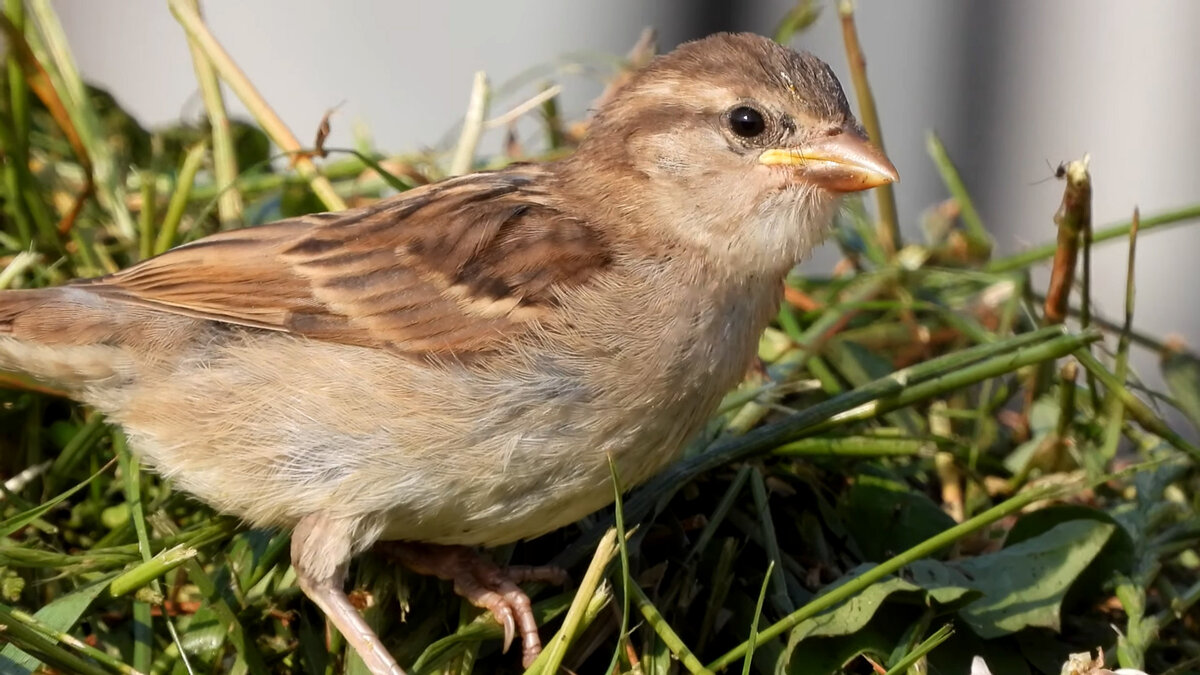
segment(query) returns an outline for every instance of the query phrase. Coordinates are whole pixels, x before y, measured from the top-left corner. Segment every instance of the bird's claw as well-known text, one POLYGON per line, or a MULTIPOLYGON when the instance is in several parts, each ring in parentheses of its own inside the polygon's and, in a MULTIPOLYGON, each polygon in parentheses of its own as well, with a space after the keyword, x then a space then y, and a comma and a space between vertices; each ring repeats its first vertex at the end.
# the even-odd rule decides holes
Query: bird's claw
POLYGON ((504 632, 502 647, 502 652, 507 653, 515 637, 516 631, 516 622, 513 615, 512 609, 505 604, 500 604, 488 608, 503 628, 504 632))
POLYGON ((533 581, 561 585, 567 581, 567 575, 562 568, 518 566, 502 568, 466 547, 444 546, 390 542, 386 546, 387 552, 414 571, 453 582, 455 591, 474 606, 490 611, 503 629, 503 649, 506 653, 519 632, 522 640, 522 663, 527 668, 541 652, 542 645, 529 596, 516 584, 533 581))

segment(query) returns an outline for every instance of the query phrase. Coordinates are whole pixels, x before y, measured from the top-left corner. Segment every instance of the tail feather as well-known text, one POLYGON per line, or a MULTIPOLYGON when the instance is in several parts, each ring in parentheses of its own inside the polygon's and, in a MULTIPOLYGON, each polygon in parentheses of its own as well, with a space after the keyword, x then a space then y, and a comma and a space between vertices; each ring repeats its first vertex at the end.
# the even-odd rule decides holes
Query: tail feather
POLYGON ((129 366, 129 358, 120 347, 107 342, 105 333, 112 334, 114 328, 97 309, 95 303, 79 297, 80 291, 66 287, 0 292, 0 370, 28 374, 39 380, 71 390, 120 376, 129 366))
POLYGON ((127 325, 120 312, 114 312, 106 301, 87 291, 71 285, 51 288, 5 291, 0 292, 0 335, 9 335, 15 338, 51 345, 81 345, 108 342, 127 325))
POLYGON ((56 289, 37 289, 33 290, 13 290, 0 292, 0 335, 13 335, 16 329, 16 324, 19 317, 27 312, 52 300, 52 295, 56 289))

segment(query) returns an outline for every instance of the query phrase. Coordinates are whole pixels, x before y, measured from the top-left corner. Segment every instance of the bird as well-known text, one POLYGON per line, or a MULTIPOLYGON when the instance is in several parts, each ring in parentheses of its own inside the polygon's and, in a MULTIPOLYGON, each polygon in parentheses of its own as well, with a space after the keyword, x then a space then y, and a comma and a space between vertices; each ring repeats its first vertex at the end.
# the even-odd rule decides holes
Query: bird
POLYGON ((750 33, 719 33, 680 45, 637 71, 598 108, 575 152, 565 158, 452 177, 346 211, 307 215, 206 236, 111 274, 54 287, 0 292, 0 366, 53 384, 121 426, 137 456, 177 487, 252 526, 291 530, 291 559, 300 587, 377 675, 404 673, 343 590, 350 559, 381 542, 397 542, 405 564, 455 581, 455 589, 502 621, 507 645, 519 631, 526 664, 542 646, 528 600, 516 583, 554 574, 502 569, 472 559, 475 550, 535 537, 573 523, 613 501, 610 461, 627 487, 643 482, 670 463, 751 366, 760 334, 778 310, 785 277, 828 233, 842 195, 898 181, 895 166, 861 129, 831 68, 820 59, 750 33))

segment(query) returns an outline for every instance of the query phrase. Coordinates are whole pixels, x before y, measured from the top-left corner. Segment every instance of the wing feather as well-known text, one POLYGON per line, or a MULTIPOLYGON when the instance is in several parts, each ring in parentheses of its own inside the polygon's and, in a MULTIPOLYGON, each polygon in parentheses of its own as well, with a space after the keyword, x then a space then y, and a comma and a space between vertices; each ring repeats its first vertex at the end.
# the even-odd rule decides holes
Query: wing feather
POLYGON ((318 214, 210 236, 106 277, 75 282, 79 286, 107 298, 203 319, 291 333, 327 341, 384 348, 403 353, 463 354, 491 349, 549 313, 564 289, 585 284, 611 260, 601 232, 557 209, 546 189, 547 169, 531 166, 473 175, 426 186, 360 209, 334 214, 318 214))

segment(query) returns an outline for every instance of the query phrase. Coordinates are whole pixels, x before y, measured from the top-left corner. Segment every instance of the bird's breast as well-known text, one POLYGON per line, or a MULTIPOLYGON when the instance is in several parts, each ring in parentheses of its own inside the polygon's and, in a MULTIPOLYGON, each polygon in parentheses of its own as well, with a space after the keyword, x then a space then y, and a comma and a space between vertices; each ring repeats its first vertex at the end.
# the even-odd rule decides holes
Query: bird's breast
MULTIPOLYGON (((501 520, 489 532, 496 540, 526 538, 564 526, 613 501, 610 458, 625 488, 640 484, 668 465, 713 415, 724 395, 742 379, 755 353, 761 330, 777 309, 780 285, 770 283, 716 294, 706 287, 683 293, 677 288, 670 299, 628 294, 624 302, 573 320, 573 333, 550 362, 555 378, 538 378, 538 385, 513 391, 511 410, 542 410, 542 414, 529 416, 519 441, 508 439, 502 473, 510 478, 529 474, 528 467, 536 467, 537 491, 527 497, 517 489, 501 520), (539 423, 551 422, 551 428, 539 428, 539 423)), ((546 373, 547 360, 543 353, 541 370, 546 373)))

